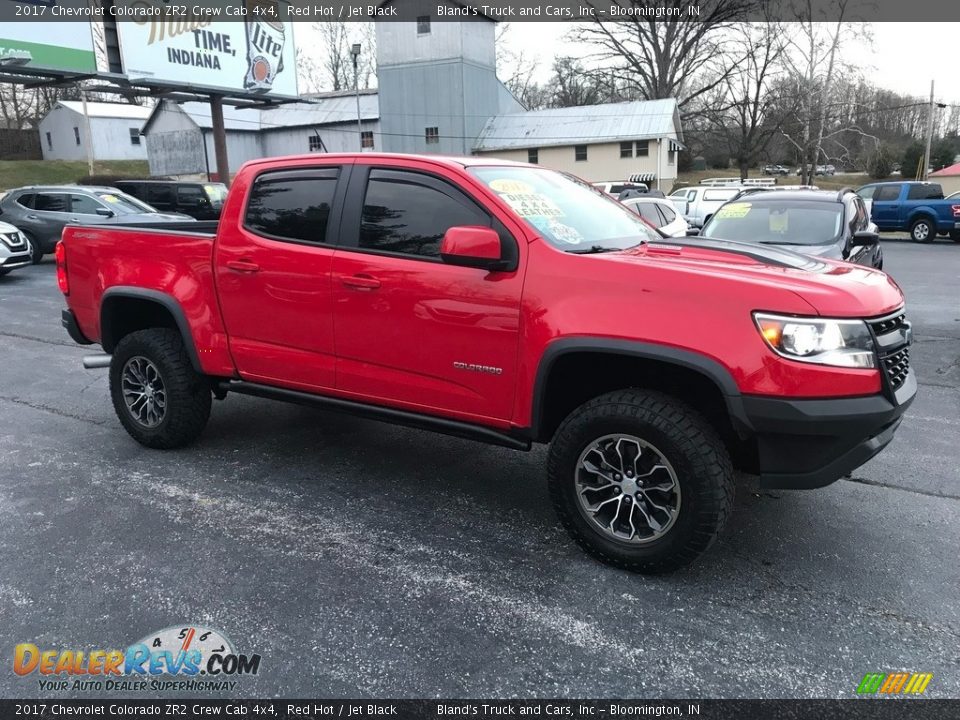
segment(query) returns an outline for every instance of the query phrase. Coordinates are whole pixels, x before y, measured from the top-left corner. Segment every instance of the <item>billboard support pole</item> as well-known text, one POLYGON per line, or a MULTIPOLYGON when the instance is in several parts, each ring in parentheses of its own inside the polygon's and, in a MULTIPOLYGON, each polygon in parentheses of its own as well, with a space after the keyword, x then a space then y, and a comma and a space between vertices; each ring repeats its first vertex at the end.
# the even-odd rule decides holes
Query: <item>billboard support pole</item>
POLYGON ((88 176, 94 176, 94 160, 92 134, 91 124, 87 102, 87 94, 82 82, 79 85, 82 104, 82 110, 84 117, 84 140, 88 170, 88 176))
POLYGON ((222 96, 211 94, 210 99, 213 139, 218 180, 229 187, 230 181, 226 137, 224 122, 222 96))

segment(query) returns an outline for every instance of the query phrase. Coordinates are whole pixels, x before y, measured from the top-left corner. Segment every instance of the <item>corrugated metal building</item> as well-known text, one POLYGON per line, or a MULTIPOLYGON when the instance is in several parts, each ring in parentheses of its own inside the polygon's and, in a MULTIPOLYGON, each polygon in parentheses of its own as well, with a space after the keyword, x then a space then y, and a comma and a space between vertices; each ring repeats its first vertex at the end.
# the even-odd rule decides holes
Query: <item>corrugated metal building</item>
POLYGON ((476 153, 524 162, 534 162, 551 168, 569 172, 594 182, 623 180, 633 177, 650 182, 669 181, 677 178, 677 152, 683 148, 682 130, 676 100, 662 100, 595 105, 496 115, 485 123, 473 148, 476 153))
MULTIPOLYGON (((264 109, 223 107, 230 172, 235 173, 244 162, 256 158, 314 152, 356 151, 360 149, 357 134, 356 96, 351 92, 312 96, 309 101, 264 109)), ((207 104, 192 102, 179 104, 161 100, 143 126, 151 175, 187 176, 214 173, 216 168, 210 109, 207 104)), ((360 91, 361 124, 366 148, 380 149, 379 113, 377 91, 360 91)))
MULTIPOLYGON (((140 134, 141 127, 151 112, 150 107, 120 103, 87 102, 92 152, 94 160, 146 160, 147 153, 140 134)), ((39 131, 43 160, 87 160, 87 138, 86 123, 83 113, 83 104, 79 101, 58 101, 39 123, 39 131)))

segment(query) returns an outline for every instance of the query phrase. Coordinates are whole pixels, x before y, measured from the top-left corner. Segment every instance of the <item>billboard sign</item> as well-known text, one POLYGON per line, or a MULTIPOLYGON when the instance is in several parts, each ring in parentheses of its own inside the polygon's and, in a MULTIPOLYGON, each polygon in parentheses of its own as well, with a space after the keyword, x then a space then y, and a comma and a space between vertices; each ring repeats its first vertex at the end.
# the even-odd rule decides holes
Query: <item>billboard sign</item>
MULTIPOLYGON (((44 18, 50 12, 48 4, 39 4, 35 1, 5 0, 15 7, 7 8, 26 17, 43 19, 43 22, 0 22, 0 67, 11 70, 19 66, 82 73, 91 73, 97 70, 91 25, 88 21, 48 21, 44 18)), ((87 0, 56 0, 56 6, 81 11, 89 6, 87 0)))
MULTIPOLYGON (((117 23, 124 72, 130 80, 229 92, 264 95, 297 96, 297 84, 293 24, 275 19, 276 15, 247 14, 243 20, 210 20, 208 15, 173 19, 161 13, 145 17, 134 20, 122 20, 117 23)), ((262 6, 271 0, 248 0, 262 6)), ((163 0, 146 0, 161 8, 163 0)), ((147 2, 137 0, 134 4, 144 8, 147 2)), ((120 0, 117 7, 126 4, 120 0)))

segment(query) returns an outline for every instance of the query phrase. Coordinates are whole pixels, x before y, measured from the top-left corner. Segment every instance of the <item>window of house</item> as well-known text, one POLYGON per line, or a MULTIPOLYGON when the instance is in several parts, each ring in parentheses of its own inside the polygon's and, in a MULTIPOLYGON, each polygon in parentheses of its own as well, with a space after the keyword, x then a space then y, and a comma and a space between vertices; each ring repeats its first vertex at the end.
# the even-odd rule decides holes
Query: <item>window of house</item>
POLYGON ((644 140, 642 141, 636 141, 635 145, 637 157, 644 157, 649 156, 649 140, 644 140))
POLYGON ((416 21, 417 23, 417 34, 420 35, 430 34, 431 30, 431 22, 429 16, 418 16, 416 21))
POLYGON ((370 174, 362 214, 359 247, 363 249, 438 259, 442 237, 450 227, 468 225, 491 226, 489 217, 460 192, 446 183, 411 172, 374 169, 370 174))
POLYGON ((361 147, 367 149, 365 148, 374 149, 374 136, 372 131, 361 131, 361 147))
POLYGON ((633 142, 620 142, 620 158, 633 158, 633 142))
POLYGON ((73 128, 75 138, 75 142, 78 147, 81 143, 79 128, 75 126, 73 128))
POLYGON ((248 201, 244 225, 250 231, 273 239, 312 243, 326 243, 327 223, 337 184, 338 168, 325 168, 300 171, 289 171, 265 174, 256 179, 248 201))
POLYGON ((308 137, 308 152, 316 152, 321 151, 323 146, 321 138, 317 135, 312 135, 308 137))
POLYGON ((534 164, 538 163, 538 148, 532 148, 528 150, 528 163, 534 164))
POLYGON ((676 150, 672 149, 668 149, 668 165, 674 165, 676 161, 676 150))
POLYGON ((48 150, 52 150, 52 136, 50 132, 45 132, 48 149, 48 150))
POLYGON ((587 161, 587 145, 576 145, 575 148, 575 161, 587 161))
POLYGON ((427 144, 437 144, 439 141, 439 136, 438 127, 426 127, 425 130, 425 140, 427 144))
POLYGON ((129 128, 130 139, 131 145, 141 145, 141 139, 140 132, 138 128, 129 128))

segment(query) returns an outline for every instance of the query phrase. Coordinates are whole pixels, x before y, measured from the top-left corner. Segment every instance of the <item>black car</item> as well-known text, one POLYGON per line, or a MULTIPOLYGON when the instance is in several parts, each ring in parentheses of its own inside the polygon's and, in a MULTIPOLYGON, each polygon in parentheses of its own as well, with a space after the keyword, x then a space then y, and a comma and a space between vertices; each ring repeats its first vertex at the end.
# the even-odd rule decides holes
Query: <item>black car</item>
POLYGON ((219 218, 228 189, 223 183, 186 181, 142 180, 118 180, 113 183, 118 189, 143 201, 163 212, 175 212, 185 214, 199 220, 215 220, 219 218))
POLYGON ((851 188, 839 191, 783 190, 775 192, 756 192, 736 198, 722 206, 699 232, 700 236, 723 240, 778 246, 808 255, 838 259, 882 269, 883 259, 877 228, 872 222, 863 200, 851 188))

